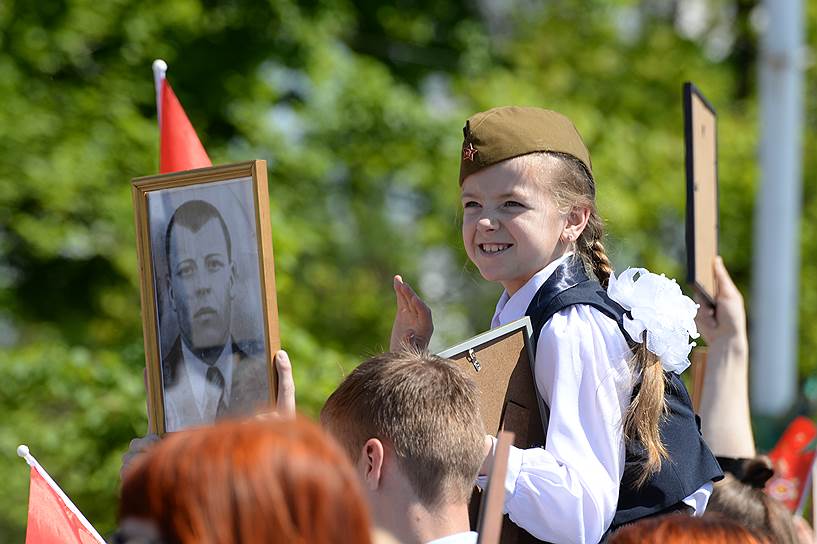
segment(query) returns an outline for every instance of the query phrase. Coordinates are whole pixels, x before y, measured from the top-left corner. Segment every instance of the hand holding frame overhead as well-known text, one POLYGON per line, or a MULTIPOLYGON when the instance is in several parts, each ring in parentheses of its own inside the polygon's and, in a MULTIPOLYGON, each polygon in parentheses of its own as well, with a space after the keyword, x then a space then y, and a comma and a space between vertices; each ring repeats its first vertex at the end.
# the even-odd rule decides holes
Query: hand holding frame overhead
POLYGON ((715 307, 710 307, 698 296, 698 301, 701 307, 696 318, 696 323, 707 344, 711 346, 719 342, 733 342, 741 340, 746 334, 746 318, 743 297, 735 285, 724 266, 722 258, 716 257, 714 264, 714 272, 718 287, 718 293, 715 307))
POLYGON ((718 292, 714 309, 700 301, 701 305, 696 321, 699 330, 708 344, 707 363, 701 395, 700 412, 703 436, 716 456, 734 458, 751 458, 757 455, 751 425, 748 390, 748 344, 746 332, 746 318, 742 296, 731 279, 720 257, 714 263, 718 292))

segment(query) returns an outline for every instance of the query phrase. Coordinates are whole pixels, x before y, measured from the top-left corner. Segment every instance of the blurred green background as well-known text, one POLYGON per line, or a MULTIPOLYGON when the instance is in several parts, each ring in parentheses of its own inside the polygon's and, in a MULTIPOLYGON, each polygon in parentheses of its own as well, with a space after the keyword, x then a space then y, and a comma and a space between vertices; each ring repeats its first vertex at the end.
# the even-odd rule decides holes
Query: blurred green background
MULTIPOLYGON (((25 442, 103 535, 114 527, 120 459, 130 439, 146 431, 143 348, 130 179, 158 170, 158 140, 151 61, 163 57, 170 66, 168 77, 215 164, 267 159, 282 339, 294 362, 300 409, 314 415, 340 378, 364 357, 386 348, 394 307, 390 276, 402 272, 419 290, 435 311, 435 349, 486 329, 500 288, 481 280, 465 256, 459 237, 457 170, 463 120, 473 112, 504 104, 540 105, 562 111, 574 120, 592 151, 602 215, 608 220, 610 253, 618 269, 638 264, 682 279, 684 267, 684 161, 681 83, 692 79, 720 112, 721 251, 740 288, 749 296, 754 198, 758 182, 757 64, 759 26, 765 17, 753 0, 468 1, 240 0, 218 2, 197 0, 0 0, 0 418, 0 541, 23 541, 29 474, 14 448, 25 442)), ((817 369, 817 261, 813 256, 817 243, 817 72, 813 60, 817 29, 817 3, 806 1, 807 41, 812 47, 812 63, 807 69, 799 352, 800 377, 804 380, 817 369)))

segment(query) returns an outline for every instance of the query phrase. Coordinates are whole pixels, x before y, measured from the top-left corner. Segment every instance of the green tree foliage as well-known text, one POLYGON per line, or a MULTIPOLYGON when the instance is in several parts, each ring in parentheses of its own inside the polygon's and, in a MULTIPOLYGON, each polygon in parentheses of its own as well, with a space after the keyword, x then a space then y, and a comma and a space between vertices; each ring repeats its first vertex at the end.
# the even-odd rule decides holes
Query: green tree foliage
MULTIPOLYGON (((0 287, 0 474, 8 488, 0 498, 0 540, 19 541, 24 531, 27 470, 14 456, 15 445, 25 442, 103 534, 113 529, 120 457, 131 437, 145 433, 142 336, 129 179, 157 171, 158 140, 150 65, 155 57, 169 61, 169 79, 215 163, 267 159, 282 338, 294 361, 300 407, 314 415, 343 374, 364 357, 386 347, 393 308, 391 275, 401 272, 421 290, 435 311, 437 348, 486 328, 498 288, 479 279, 461 249, 456 181, 462 120, 472 112, 501 104, 534 104, 561 110, 574 119, 592 151, 602 215, 607 218, 611 253, 619 268, 637 263, 681 278, 683 269, 683 144, 680 83, 695 80, 720 111, 721 250, 740 286, 748 295, 758 136, 755 80, 758 13, 753 2, 716 0, 694 14, 685 3, 617 0, 531 2, 376 2, 372 0, 325 0, 321 2, 154 0, 0 2, 0 287)), ((817 290, 817 265, 808 252, 815 247, 817 103, 808 102, 805 145, 800 367, 803 374, 817 370, 817 290)), ((815 44, 817 6, 807 2, 809 44, 815 44)), ((815 96, 815 67, 809 67, 806 96, 815 96)))

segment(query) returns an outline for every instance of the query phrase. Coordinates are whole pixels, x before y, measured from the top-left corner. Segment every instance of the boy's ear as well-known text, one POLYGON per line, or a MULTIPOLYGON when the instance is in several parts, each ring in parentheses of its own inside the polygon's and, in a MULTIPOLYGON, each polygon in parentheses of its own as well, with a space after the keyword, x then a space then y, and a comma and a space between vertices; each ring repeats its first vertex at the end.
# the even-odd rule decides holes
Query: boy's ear
POLYGON ((565 216, 566 222, 561 235, 560 240, 568 244, 577 241, 579 237, 587 225, 591 212, 589 208, 585 207, 574 206, 565 216))
POLYGON ((371 491, 375 491, 380 487, 383 470, 384 454, 384 448, 382 442, 376 438, 370 438, 364 444, 361 449, 357 465, 362 480, 366 488, 371 491))

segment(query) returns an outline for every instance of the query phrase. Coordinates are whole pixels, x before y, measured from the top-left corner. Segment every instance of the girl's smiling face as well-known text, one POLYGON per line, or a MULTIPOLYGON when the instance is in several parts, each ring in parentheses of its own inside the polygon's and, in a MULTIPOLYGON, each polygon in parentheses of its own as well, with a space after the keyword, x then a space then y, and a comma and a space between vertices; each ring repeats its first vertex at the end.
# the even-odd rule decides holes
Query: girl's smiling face
POLYGON ((535 168, 527 157, 517 157, 485 168, 469 176, 464 180, 461 190, 463 213, 462 229, 464 246, 469 257, 486 280, 500 282, 511 296, 534 275, 548 264, 563 255, 569 244, 561 240, 568 229, 568 214, 559 213, 543 180, 538 178, 553 170, 535 168))

